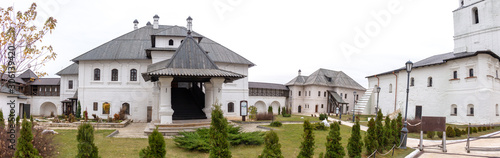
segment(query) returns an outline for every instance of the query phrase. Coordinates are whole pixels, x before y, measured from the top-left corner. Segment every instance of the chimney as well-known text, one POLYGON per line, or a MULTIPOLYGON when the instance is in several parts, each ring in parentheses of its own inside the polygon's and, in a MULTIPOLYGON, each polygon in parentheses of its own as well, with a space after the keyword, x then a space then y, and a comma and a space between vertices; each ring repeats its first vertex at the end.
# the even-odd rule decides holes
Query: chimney
POLYGON ((298 72, 298 76, 301 76, 301 70, 299 68, 298 72))
POLYGON ((147 26, 153 25, 148 21, 146 25, 147 26))
POLYGON ((192 20, 193 20, 190 16, 186 19, 187 21, 188 36, 189 34, 190 36, 192 29, 192 20))
POLYGON ((158 19, 159 21, 159 17, 160 16, 156 15, 152 18, 154 19, 153 26, 154 29, 158 29, 159 28, 159 24, 158 19))
POLYGON ((133 23, 134 23, 134 30, 138 29, 138 25, 139 23, 137 19, 135 19, 133 23))

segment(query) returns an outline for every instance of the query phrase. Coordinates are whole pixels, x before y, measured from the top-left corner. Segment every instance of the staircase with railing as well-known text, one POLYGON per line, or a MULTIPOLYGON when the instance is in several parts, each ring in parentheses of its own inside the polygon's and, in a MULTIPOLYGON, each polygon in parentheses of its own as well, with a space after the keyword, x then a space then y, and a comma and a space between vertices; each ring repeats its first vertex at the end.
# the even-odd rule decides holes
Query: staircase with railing
POLYGON ((364 94, 364 96, 359 99, 357 103, 355 108, 355 112, 361 114, 366 114, 371 113, 369 104, 370 102, 371 97, 374 93, 373 94, 374 90, 373 88, 369 88, 364 94))

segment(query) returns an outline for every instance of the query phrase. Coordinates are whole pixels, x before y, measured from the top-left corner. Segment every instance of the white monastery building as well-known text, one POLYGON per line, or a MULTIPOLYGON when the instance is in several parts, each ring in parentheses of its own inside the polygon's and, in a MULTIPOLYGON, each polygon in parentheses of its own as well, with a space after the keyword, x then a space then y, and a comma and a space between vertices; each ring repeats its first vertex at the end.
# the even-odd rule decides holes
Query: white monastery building
MULTIPOLYGON (((408 119, 420 118, 424 116, 445 116, 448 123, 471 123, 476 124, 499 123, 500 85, 499 71, 500 67, 500 8, 500 0, 459 0, 460 7, 453 11, 454 19, 454 43, 455 47, 453 52, 435 55, 414 63, 408 83, 408 74, 405 68, 398 69, 366 77, 369 82, 369 91, 374 92, 369 99, 368 105, 364 112, 373 114, 377 105, 377 87, 381 87, 379 103, 379 107, 385 115, 400 112, 404 115, 406 103, 406 93, 407 83, 409 84, 408 119)), ((402 67, 406 61, 401 61, 402 67)))

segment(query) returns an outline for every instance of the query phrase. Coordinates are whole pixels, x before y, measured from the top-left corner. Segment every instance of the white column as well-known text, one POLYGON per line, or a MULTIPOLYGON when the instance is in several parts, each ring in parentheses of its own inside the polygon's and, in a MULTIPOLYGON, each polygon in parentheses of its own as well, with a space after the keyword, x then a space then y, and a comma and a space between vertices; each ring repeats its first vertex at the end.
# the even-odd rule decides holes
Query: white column
POLYGON ((222 85, 225 79, 224 78, 216 77, 218 78, 213 78, 209 81, 212 83, 213 87, 213 104, 218 104, 222 103, 222 85))
POLYGON ((153 93, 152 91, 153 97, 152 105, 153 107, 152 118, 152 122, 158 122, 160 121, 159 114, 159 100, 160 86, 160 82, 155 82, 154 86, 153 87, 153 93))
POLYGON ((172 108, 171 99, 171 93, 172 95, 171 88, 171 83, 173 79, 173 77, 161 77, 159 78, 160 86, 160 108, 159 112, 161 123, 162 124, 172 124, 172 116, 174 112, 172 108))
POLYGON ((206 116, 209 120, 211 117, 211 110, 213 101, 212 100, 213 96, 212 95, 212 83, 208 82, 206 82, 204 83, 205 93, 205 106, 203 110, 203 111, 206 115, 206 116))

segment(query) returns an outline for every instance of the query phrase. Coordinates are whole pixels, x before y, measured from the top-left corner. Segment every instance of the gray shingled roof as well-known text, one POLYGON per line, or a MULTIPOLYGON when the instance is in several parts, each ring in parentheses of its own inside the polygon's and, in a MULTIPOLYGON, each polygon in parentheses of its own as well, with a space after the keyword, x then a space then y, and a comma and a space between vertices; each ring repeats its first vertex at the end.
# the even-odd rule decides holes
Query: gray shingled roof
MULTIPOLYGON (((19 77, 15 77, 14 80, 16 83, 25 84, 27 83, 25 82, 24 81, 24 80, 19 77)), ((7 73, 5 73, 4 75, 3 73, 2 80, 5 81, 6 81, 10 79, 11 78, 9 78, 7 73)))
POLYGON ((33 82, 32 81, 31 85, 52 85, 57 86, 55 85, 60 85, 60 78, 41 78, 37 79, 33 82))
POLYGON ((298 76, 293 79, 285 85, 289 86, 292 85, 317 85, 333 87, 338 87, 349 88, 359 90, 367 90, 355 81, 350 77, 341 71, 336 71, 325 69, 319 69, 311 74, 310 76, 298 76))
POLYGON ((198 43, 193 37, 186 37, 183 42, 179 47, 171 59, 165 60, 148 66, 148 72, 142 75, 146 81, 151 79, 151 77, 156 76, 173 76, 196 77, 224 77, 230 80, 233 80, 246 77, 243 75, 228 71, 219 69, 216 64, 212 61, 198 43))
MULTIPOLYGON (((83 60, 110 60, 133 59, 148 59, 146 52, 146 50, 157 49, 152 47, 152 36, 187 36, 187 31, 186 27, 165 25, 159 25, 159 29, 153 29, 154 26, 148 25, 132 31, 114 39, 99 46, 71 60, 77 62, 83 60)), ((191 33, 195 37, 202 37, 200 45, 205 51, 209 52, 209 57, 215 62, 243 64, 247 64, 250 66, 254 66, 255 64, 225 47, 195 32, 191 33)))
MULTIPOLYGON (((414 63, 413 68, 417 68, 427 66, 437 65, 445 63, 448 61, 458 59, 474 56, 478 55, 479 54, 488 54, 500 60, 500 57, 496 54, 490 51, 479 51, 475 52, 471 52, 453 53, 453 52, 435 55, 424 59, 414 63)), ((401 70, 406 71, 406 67, 405 66, 401 67, 401 68, 374 75, 368 76, 366 78, 383 75, 390 74, 401 71, 401 70)), ((401 64, 404 65, 404 63, 401 64)))
POLYGON ((69 66, 65 68, 57 73, 55 74, 60 76, 63 75, 78 75, 78 64, 74 63, 69 66))
MULTIPOLYGON (((5 93, 10 94, 10 89, 6 86, 1 86, 0 91, 1 93, 5 93)), ((25 98, 24 94, 23 94, 16 90, 14 90, 14 94, 11 95, 19 95, 19 97, 23 97, 24 96, 25 98)))
POLYGON ((35 79, 39 77, 34 73, 34 72, 29 69, 27 70, 18 76, 18 77, 22 79, 26 79, 35 78, 35 79))
POLYGON ((331 95, 332 93, 333 98, 339 103, 344 104, 349 104, 343 100, 341 96, 338 95, 340 94, 338 94, 334 91, 328 91, 331 95))
POLYGON ((281 84, 271 83, 255 82, 248 82, 248 86, 249 88, 253 88, 270 89, 285 90, 289 90, 285 85, 281 84))

